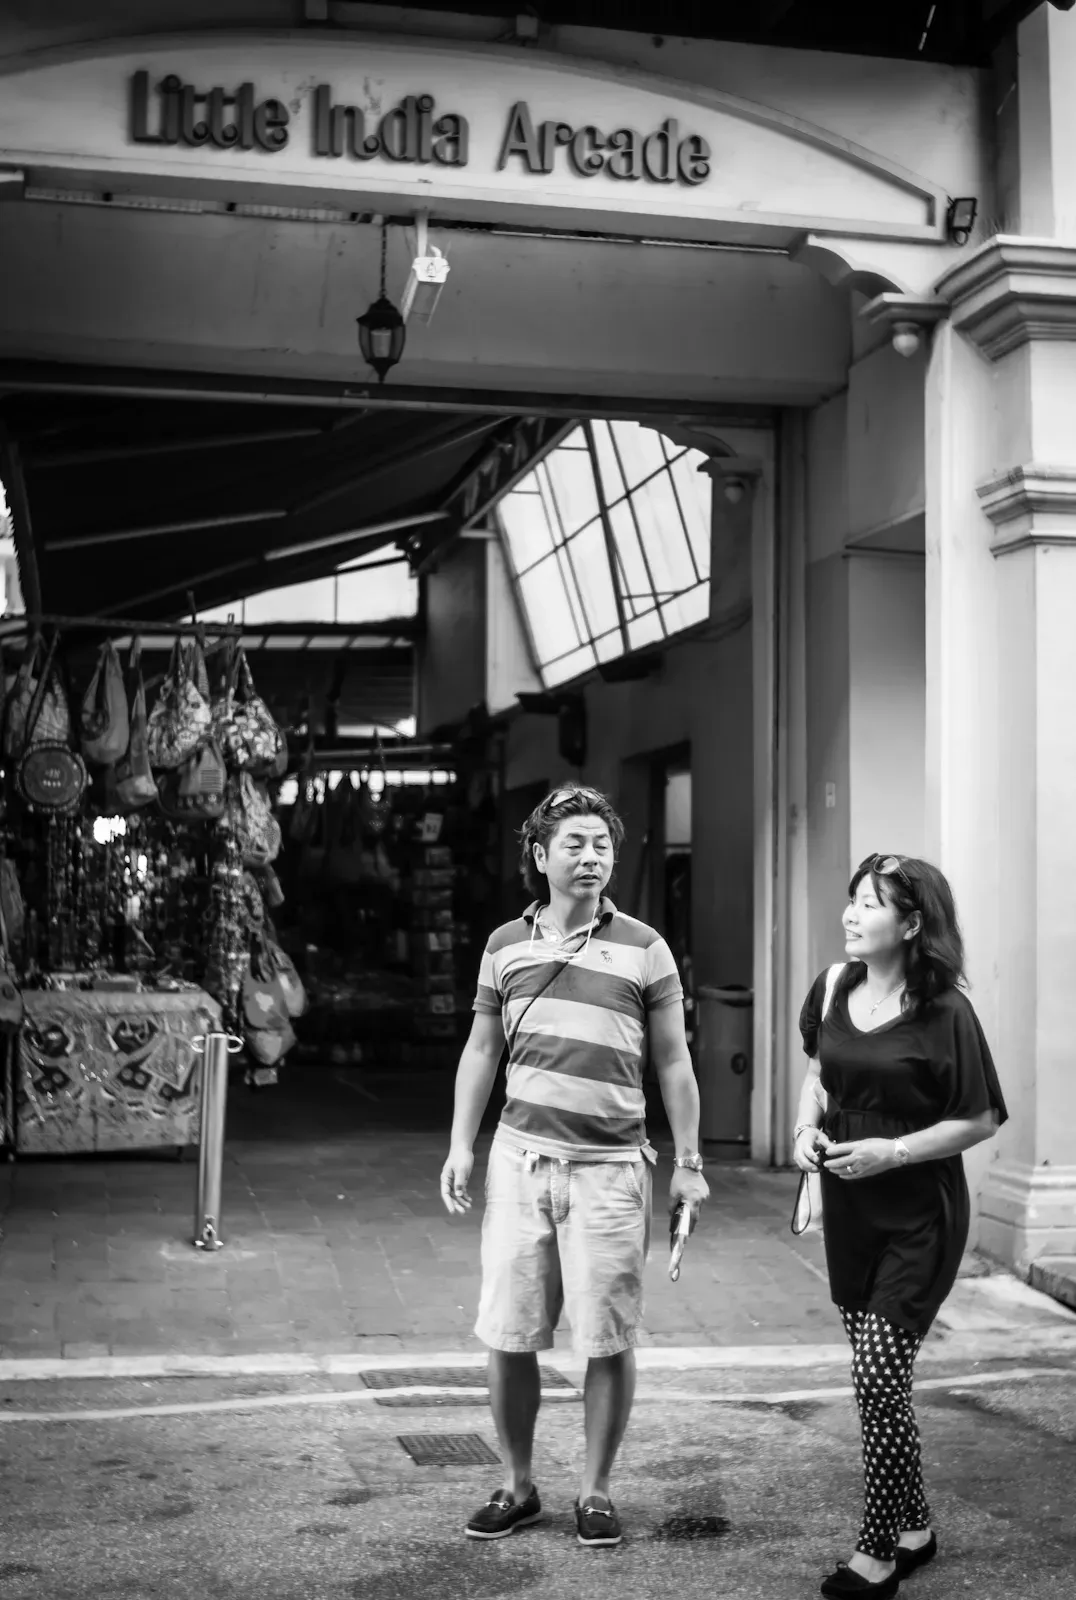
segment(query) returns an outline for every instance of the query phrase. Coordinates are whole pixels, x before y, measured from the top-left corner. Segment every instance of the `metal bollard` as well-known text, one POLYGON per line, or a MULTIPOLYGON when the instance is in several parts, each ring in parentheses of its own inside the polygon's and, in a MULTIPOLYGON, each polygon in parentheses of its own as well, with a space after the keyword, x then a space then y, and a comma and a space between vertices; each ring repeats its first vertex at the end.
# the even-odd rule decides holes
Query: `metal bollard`
POLYGON ((199 1159, 193 1245, 201 1250, 217 1250, 223 1245, 219 1233, 221 1210, 222 1175, 227 1089, 227 1057, 242 1047, 242 1041, 224 1032, 212 1032, 191 1040, 192 1047, 203 1056, 201 1112, 199 1138, 199 1159))

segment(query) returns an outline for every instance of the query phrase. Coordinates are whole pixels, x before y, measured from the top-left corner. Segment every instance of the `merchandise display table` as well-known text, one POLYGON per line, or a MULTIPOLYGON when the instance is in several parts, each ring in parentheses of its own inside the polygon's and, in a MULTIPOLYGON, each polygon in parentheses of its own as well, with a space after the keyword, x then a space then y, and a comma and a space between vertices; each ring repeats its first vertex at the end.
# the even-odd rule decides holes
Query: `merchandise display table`
POLYGON ((200 1058, 189 1041, 221 1026, 220 1006, 202 990, 129 992, 73 990, 24 991, 25 1018, 19 1039, 15 1075, 15 1149, 20 1154, 66 1154, 196 1144, 201 1096, 200 1058))

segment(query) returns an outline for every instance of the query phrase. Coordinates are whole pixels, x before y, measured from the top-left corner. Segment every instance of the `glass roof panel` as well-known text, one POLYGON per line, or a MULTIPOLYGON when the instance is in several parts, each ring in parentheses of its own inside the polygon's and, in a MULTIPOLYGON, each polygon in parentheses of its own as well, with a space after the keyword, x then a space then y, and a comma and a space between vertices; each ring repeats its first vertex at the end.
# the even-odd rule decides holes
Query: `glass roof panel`
POLYGON ((580 592, 589 632, 592 638, 611 629, 617 628, 617 611, 604 535, 600 522, 593 522, 571 541, 570 553, 577 584, 580 592))
POLYGON ((631 497, 654 585, 659 596, 693 586, 699 580, 681 517, 678 503, 669 473, 661 473, 638 488, 631 497))
POLYGON ((539 662, 544 663, 581 644, 557 561, 551 558, 535 566, 519 579, 519 588, 539 662))
POLYGON ((635 422, 615 421, 610 424, 626 486, 630 490, 655 473, 666 469, 667 463, 661 437, 655 430, 635 422))
POLYGON ((548 553, 552 546, 552 538, 544 503, 533 474, 503 499, 498 508, 507 540, 511 563, 517 573, 525 570, 548 553))
POLYGON ((555 451, 543 465, 548 473, 549 482, 565 535, 569 536, 589 522, 598 517, 600 509, 590 455, 587 451, 572 450, 567 452, 555 451))
POLYGON ((700 452, 680 450, 655 430, 634 422, 598 421, 576 430, 529 473, 498 505, 498 517, 519 600, 526 617, 540 675, 546 685, 562 684, 625 652, 618 611, 625 616, 628 651, 645 648, 682 629, 704 622, 708 616, 712 479, 696 470, 705 458, 700 452), (613 542, 613 571, 605 535, 606 517, 613 542))
POLYGON ((706 459, 700 452, 689 451, 674 461, 671 467, 671 473, 690 542, 701 574, 709 572, 710 558, 712 504, 712 479, 699 469, 706 459))

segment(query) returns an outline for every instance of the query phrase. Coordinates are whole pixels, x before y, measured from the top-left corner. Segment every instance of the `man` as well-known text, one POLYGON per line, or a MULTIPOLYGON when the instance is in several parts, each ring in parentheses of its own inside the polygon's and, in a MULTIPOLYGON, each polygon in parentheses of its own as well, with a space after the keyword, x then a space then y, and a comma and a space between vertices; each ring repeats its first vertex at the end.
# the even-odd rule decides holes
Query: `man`
POLYGON ((508 1481, 467 1524, 468 1537, 501 1538, 540 1518, 541 1504, 531 1473, 533 1439, 540 1398, 537 1351, 550 1348, 562 1308, 569 1314, 576 1351, 588 1358, 584 1396, 586 1460, 575 1510, 578 1541, 589 1548, 619 1545, 623 1532, 608 1490, 612 1466, 629 1418, 635 1386, 634 1348, 642 1309, 642 1276, 650 1237, 652 1148, 647 1141, 642 1074, 647 1057, 654 1063, 675 1144, 670 1211, 683 1201, 696 1217, 709 1192, 698 1151, 699 1099, 685 1037, 682 987, 668 946, 653 929, 619 912, 605 893, 625 831, 606 796, 574 784, 552 792, 534 811, 522 830, 522 875, 536 899, 521 918, 494 931, 483 956, 472 1028, 457 1074, 451 1148, 441 1175, 441 1195, 450 1213, 469 1210, 474 1141, 508 1040, 507 1100, 490 1152, 482 1236, 482 1289, 475 1333, 489 1346, 489 1392, 508 1481))

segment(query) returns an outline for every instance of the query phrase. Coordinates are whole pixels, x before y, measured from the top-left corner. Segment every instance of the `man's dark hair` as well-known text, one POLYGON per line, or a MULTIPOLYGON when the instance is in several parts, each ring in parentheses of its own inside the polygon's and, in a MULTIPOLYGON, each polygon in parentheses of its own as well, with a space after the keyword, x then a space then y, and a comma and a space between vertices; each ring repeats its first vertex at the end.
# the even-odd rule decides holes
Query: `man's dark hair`
POLYGON ((605 823, 612 841, 614 860, 618 857, 625 833, 624 825, 607 796, 592 788, 574 784, 567 784, 554 789, 534 810, 524 824, 520 834, 521 844, 520 868, 526 889, 539 900, 548 901, 548 881, 545 874, 538 871, 534 860, 533 846, 540 843, 546 851, 560 823, 569 817, 594 815, 605 823))

